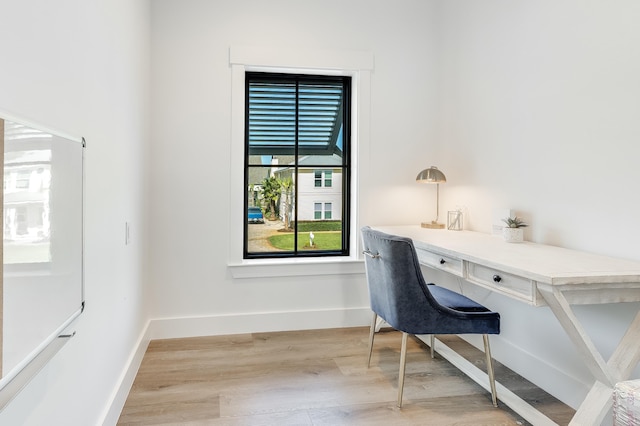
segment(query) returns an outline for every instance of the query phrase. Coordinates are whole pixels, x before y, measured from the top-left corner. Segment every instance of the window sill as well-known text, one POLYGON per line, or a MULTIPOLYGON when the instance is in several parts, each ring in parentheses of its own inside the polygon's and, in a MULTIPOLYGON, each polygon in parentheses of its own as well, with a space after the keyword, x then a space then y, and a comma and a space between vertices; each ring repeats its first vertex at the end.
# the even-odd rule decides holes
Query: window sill
POLYGON ((278 277, 301 276, 342 275, 349 274, 365 274, 364 261, 351 258, 341 258, 319 259, 315 259, 275 259, 253 260, 246 260, 236 263, 229 263, 228 268, 231 273, 232 278, 238 279, 249 278, 278 277))

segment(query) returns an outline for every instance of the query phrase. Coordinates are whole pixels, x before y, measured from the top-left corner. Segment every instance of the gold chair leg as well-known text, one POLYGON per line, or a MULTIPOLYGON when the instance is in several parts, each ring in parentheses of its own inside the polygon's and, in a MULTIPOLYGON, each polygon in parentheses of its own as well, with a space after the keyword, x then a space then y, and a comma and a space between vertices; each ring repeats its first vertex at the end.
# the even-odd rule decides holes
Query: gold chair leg
POLYGON ((405 373, 406 359, 407 341, 408 333, 403 332, 402 336, 402 340, 401 353, 399 374, 398 385, 398 396, 397 405, 400 409, 402 406, 402 402, 403 392, 405 373))
POLYGON ((371 324, 369 338, 369 352, 368 357, 367 366, 369 368, 372 355, 373 343, 374 338, 377 319, 378 315, 374 311, 373 316, 373 318, 371 324))
POLYGON ((495 383, 495 379, 493 366, 491 353, 490 348, 488 335, 483 333, 483 338, 484 346, 486 357, 487 369, 491 391, 492 397, 492 402, 494 407, 498 407, 497 399, 497 395, 495 383))
POLYGON ((431 334, 430 339, 430 350, 431 358, 434 359, 435 349, 435 335, 433 334, 431 334))

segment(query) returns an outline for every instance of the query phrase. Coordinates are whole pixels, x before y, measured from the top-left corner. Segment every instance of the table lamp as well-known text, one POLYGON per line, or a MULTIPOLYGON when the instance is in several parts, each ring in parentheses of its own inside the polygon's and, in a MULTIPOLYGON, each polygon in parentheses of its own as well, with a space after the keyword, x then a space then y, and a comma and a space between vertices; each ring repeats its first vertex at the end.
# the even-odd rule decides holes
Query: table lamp
POLYGON ((424 228, 443 229, 445 225, 438 223, 439 207, 439 183, 446 183, 446 178, 444 174, 435 166, 431 166, 431 167, 423 170, 417 175, 416 180, 417 182, 424 183, 436 184, 436 216, 435 220, 428 222, 422 222, 421 225, 424 228))

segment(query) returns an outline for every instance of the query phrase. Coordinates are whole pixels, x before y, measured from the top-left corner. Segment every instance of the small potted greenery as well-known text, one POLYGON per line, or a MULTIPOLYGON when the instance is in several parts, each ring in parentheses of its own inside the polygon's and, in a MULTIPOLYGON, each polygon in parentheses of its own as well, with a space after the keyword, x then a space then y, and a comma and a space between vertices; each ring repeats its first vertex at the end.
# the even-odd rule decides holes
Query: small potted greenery
POLYGON ((524 241, 524 231, 522 228, 529 226, 520 218, 516 216, 502 219, 502 220, 507 226, 503 227, 502 231, 504 240, 510 243, 518 243, 524 241))

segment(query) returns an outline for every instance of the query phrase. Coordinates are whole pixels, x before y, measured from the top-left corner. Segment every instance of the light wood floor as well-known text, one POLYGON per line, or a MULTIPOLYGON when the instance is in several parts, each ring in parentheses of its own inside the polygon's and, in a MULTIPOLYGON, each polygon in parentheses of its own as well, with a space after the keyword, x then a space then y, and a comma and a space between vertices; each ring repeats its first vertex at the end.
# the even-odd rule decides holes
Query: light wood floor
MULTIPOLYGON (((528 425, 525 421, 502 404, 496 409, 491 404, 490 394, 440 357, 430 358, 428 347, 414 337, 409 339, 403 409, 395 407, 401 334, 395 331, 382 331, 376 335, 371 368, 366 368, 368 328, 357 328, 250 334, 151 341, 118 423, 122 425, 399 425, 528 425)), ((496 375, 499 380, 561 425, 568 423, 574 411, 496 362, 496 375)), ((441 336, 443 341, 484 369, 483 354, 455 336, 441 336)))

